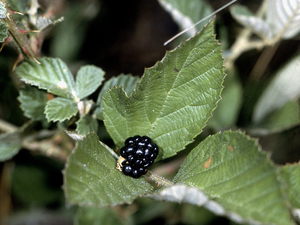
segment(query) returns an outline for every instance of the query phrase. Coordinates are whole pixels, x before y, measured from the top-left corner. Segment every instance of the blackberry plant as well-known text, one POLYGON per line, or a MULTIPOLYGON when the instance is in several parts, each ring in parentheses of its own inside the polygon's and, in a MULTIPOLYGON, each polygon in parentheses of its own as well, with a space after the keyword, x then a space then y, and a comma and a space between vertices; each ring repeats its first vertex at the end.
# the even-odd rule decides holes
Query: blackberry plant
MULTIPOLYGON (((56 1, 20 0, 0 0, 0 52, 0 117, 0 150, 1 169, 0 180, 1 202, 3 197, 0 224, 11 224, 1 219, 6 217, 15 221, 13 209, 25 206, 27 223, 44 223, 33 219, 46 217, 35 215, 53 207, 58 211, 58 215, 74 213, 75 224, 130 224, 135 220, 139 224, 151 224, 159 217, 167 221, 174 213, 164 202, 173 206, 178 203, 190 203, 179 206, 171 223, 182 224, 208 224, 214 213, 243 224, 258 224, 293 225, 299 223, 300 211, 299 186, 300 182, 299 149, 288 151, 285 147, 288 141, 277 144, 283 135, 293 137, 300 132, 299 104, 300 92, 299 72, 300 58, 296 48, 290 48, 298 54, 281 57, 285 60, 280 70, 271 63, 270 55, 277 54, 276 50, 282 38, 286 44, 299 33, 300 4, 296 4, 297 0, 265 0, 256 16, 244 6, 231 7, 230 14, 246 29, 239 34, 224 26, 225 21, 214 18, 201 24, 195 23, 211 15, 211 7, 205 1, 197 0, 120 1, 116 4, 110 4, 106 1, 78 1, 65 16, 65 20, 53 18, 56 10, 76 3, 56 5, 56 1), (165 56, 153 66, 134 76, 127 74, 111 77, 117 71, 104 63, 103 58, 116 63, 110 53, 122 52, 122 65, 128 64, 124 52, 130 49, 130 57, 134 51, 127 45, 130 38, 126 34, 124 43, 118 38, 107 36, 109 32, 95 36, 95 31, 85 39, 87 23, 98 20, 95 16, 99 11, 109 14, 109 7, 118 7, 122 10, 113 10, 113 16, 126 12, 126 18, 131 14, 121 6, 128 5, 131 11, 133 4, 149 4, 154 2, 157 7, 136 7, 147 9, 160 7, 167 12, 182 30, 196 24, 178 45, 173 42, 167 46, 165 56), (275 151, 271 156, 262 151, 258 141, 270 139, 273 147, 283 149, 282 155, 275 151), (83 56, 80 46, 96 55, 100 65, 105 65, 105 71, 98 66, 82 64, 91 60, 83 56), (108 51, 98 51, 96 47, 106 45, 109 39, 119 42, 108 51), (54 40, 46 43, 50 50, 43 51, 43 43, 50 32, 54 40), (267 88, 258 81, 263 74, 270 82, 267 88), (11 42, 18 56, 5 51, 11 42), (62 205, 64 199, 67 205, 76 207, 66 210, 62 205), (254 54, 260 54, 261 49, 265 50, 257 60, 254 54), (49 52, 56 57, 41 57, 49 52), (57 33, 47 31, 58 26, 57 33), (246 53, 251 49, 256 49, 248 57, 246 53), (218 36, 225 45, 219 44, 215 32, 218 36), (11 99, 16 93, 20 93, 18 99, 11 99), (150 165, 160 161, 156 168, 150 165), (235 40, 231 47, 228 40, 235 40), (119 155, 112 149, 120 149, 119 155), (191 213, 197 221, 191 221, 191 213), (259 138, 254 140, 248 134, 259 138), (156 217, 151 221, 152 212, 156 217), (120 47, 121 41, 126 47, 120 47), (250 73, 249 77, 241 77, 250 73), (117 207, 124 204, 129 206, 117 207)), ((146 42, 136 42, 137 38, 144 38, 145 31, 139 32, 143 23, 138 22, 131 43, 136 47, 147 46, 146 42)), ((58 222, 48 220, 55 217, 51 212, 46 221, 53 224, 58 222)), ((144 49, 138 49, 143 56, 157 54, 144 54, 144 49)))

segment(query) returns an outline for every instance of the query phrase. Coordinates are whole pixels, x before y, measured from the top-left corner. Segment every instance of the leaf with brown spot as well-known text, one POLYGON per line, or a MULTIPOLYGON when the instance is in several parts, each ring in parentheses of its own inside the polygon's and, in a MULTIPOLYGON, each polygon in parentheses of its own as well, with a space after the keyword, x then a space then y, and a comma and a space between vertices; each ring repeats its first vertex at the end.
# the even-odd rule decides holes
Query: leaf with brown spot
POLYGON ((211 155, 209 159, 201 166, 206 169, 207 168, 211 165, 212 160, 212 156, 214 155, 211 155))

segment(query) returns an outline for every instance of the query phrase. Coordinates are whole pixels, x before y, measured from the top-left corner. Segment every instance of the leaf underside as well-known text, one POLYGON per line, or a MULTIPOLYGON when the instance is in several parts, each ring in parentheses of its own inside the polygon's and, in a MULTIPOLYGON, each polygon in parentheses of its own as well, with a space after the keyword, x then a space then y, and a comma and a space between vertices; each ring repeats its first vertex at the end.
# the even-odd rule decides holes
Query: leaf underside
POLYGON ((145 70, 145 74, 137 85, 135 90, 129 98, 120 86, 113 88, 107 92, 103 101, 103 108, 104 122, 107 130, 118 147, 122 146, 125 139, 136 134, 149 136, 156 142, 160 149, 160 153, 158 159, 171 157, 181 150, 188 144, 192 142, 194 137, 201 132, 220 98, 224 76, 223 69, 223 60, 220 46, 215 39, 213 32, 213 20, 197 35, 186 42, 183 42, 181 46, 172 52, 168 52, 162 61, 157 63, 154 67, 145 70))

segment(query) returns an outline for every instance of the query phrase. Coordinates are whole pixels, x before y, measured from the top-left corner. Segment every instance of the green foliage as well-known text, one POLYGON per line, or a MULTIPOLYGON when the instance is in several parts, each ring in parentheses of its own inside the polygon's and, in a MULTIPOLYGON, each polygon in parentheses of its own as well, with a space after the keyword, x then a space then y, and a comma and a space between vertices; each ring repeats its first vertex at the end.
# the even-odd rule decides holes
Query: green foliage
POLYGON ((47 104, 45 110, 46 117, 48 121, 63 121, 67 119, 69 119, 73 116, 78 112, 77 106, 73 99, 70 99, 58 97, 47 102, 47 104))
POLYGON ((2 23, 1 19, 0 22, 0 42, 4 42, 5 40, 8 36, 7 34, 8 28, 6 25, 7 24, 2 23))
POLYGON ((18 153, 22 146, 20 134, 18 133, 6 133, 8 134, 4 134, 0 135, 0 162, 2 162, 6 161, 10 159, 18 153))
POLYGON ((222 206, 222 210, 234 212, 246 221, 259 221, 263 223, 282 224, 290 224, 289 212, 283 196, 280 189, 281 188, 276 176, 276 169, 267 158, 266 155, 261 153, 259 148, 255 142, 245 135, 238 132, 223 132, 207 138, 188 155, 174 179, 174 183, 181 183, 196 187, 222 206))
POLYGON ((123 89, 119 87, 113 88, 107 92, 103 101, 103 108, 104 122, 107 130, 118 147, 122 146, 126 138, 137 134, 150 136, 157 143, 161 150, 158 159, 171 157, 181 150, 188 144, 192 142, 194 137, 201 132, 220 98, 224 76, 223 69, 223 61, 220 46, 215 39, 213 33, 213 22, 210 22, 202 31, 199 35, 197 35, 172 52, 167 53, 163 61, 158 63, 153 67, 146 70, 144 75, 134 91, 130 97, 127 96, 123 89))
POLYGON ((26 85, 25 88, 21 89, 20 91, 20 95, 18 99, 19 100, 21 104, 20 106, 24 112, 24 115, 34 120, 45 120, 44 110, 47 103, 47 93, 44 91, 32 86, 26 85))
POLYGON ((104 74, 105 74, 103 70, 97 67, 93 66, 85 66, 81 67, 77 74, 76 79, 76 88, 79 100, 85 98, 94 92, 101 84, 104 79, 104 74))
POLYGON ((103 107, 102 100, 106 92, 110 89, 116 86, 122 86, 127 95, 130 96, 136 85, 136 84, 140 79, 139 77, 135 77, 131 75, 126 75, 122 74, 117 77, 114 77, 109 80, 106 82, 105 83, 100 92, 97 99, 97 104, 99 104, 99 105, 95 111, 95 114, 98 120, 103 120, 103 112, 102 114, 103 107))
MULTIPOLYGON (((214 18, 207 24, 202 23, 189 31, 184 37, 191 37, 173 50, 167 52, 163 59, 145 71, 141 77, 121 74, 115 77, 115 67, 112 71, 97 58, 107 58, 114 62, 114 54, 124 42, 119 60, 124 60, 124 55, 132 53, 130 44, 136 43, 140 51, 143 45, 139 41, 141 23, 137 23, 132 36, 112 37, 106 29, 111 23, 96 29, 101 31, 101 36, 95 36, 95 27, 88 22, 94 22, 109 14, 107 6, 96 3, 71 3, 65 19, 54 33, 49 29, 54 41, 46 42, 51 55, 61 58, 39 57, 45 55, 42 44, 47 34, 46 29, 64 20, 54 18, 52 6, 41 8, 37 0, 0 0, 0 42, 12 42, 19 54, 8 58, 5 51, 0 64, 0 83, 1 97, 0 114, 7 118, 17 117, 23 124, 13 125, 0 118, 0 160, 3 164, 0 179, 4 208, 9 198, 26 208, 35 209, 56 207, 61 213, 71 215, 75 224, 149 224, 162 219, 165 223, 214 224, 215 215, 226 217, 234 223, 251 224, 295 224, 300 221, 300 175, 298 152, 294 152, 295 159, 285 159, 286 153, 282 156, 285 165, 276 165, 276 150, 271 156, 263 152, 257 141, 268 139, 262 135, 271 134, 281 138, 284 131, 292 139, 296 139, 300 123, 299 88, 299 53, 294 54, 277 72, 278 65, 257 70, 266 53, 257 61, 245 54, 237 60, 242 53, 256 48, 256 55, 262 48, 267 53, 280 40, 294 37, 299 31, 299 6, 292 4, 282 7, 283 0, 267 1, 255 15, 245 6, 233 6, 230 11, 234 19, 245 26, 245 30, 238 35, 223 25, 229 21, 218 21, 214 32, 214 18), (159 156, 147 174, 137 179, 127 176, 117 169, 118 152, 127 138, 136 135, 146 135, 152 138, 159 148, 159 156), (224 32, 229 45, 236 38, 224 56, 214 33, 224 32), (78 66, 90 60, 80 55, 89 52, 104 70, 93 65, 78 66), (7 103, 13 98, 8 87, 17 87, 15 92, 19 91, 18 102, 7 103), (15 111, 14 105, 20 106, 27 118, 21 118, 15 111), (244 74, 244 63, 251 65, 255 61, 257 65, 244 74), (244 109, 253 116, 252 120, 243 118, 244 109), (104 43, 110 46, 107 52, 98 49, 104 43), (94 47, 90 51, 80 51, 91 43, 94 47), (246 130, 248 135, 241 131, 223 131, 236 128, 246 130), (22 12, 27 15, 15 15, 11 9, 22 12), (13 85, 8 85, 6 78, 11 76, 13 85), (260 83, 257 71, 265 76, 260 83), (92 29, 93 37, 88 36, 88 29, 92 29), (257 135, 257 140, 250 138, 251 133, 257 135), (94 19, 99 9, 101 16, 94 19), (104 75, 111 78, 105 82, 104 75), (249 91, 251 84, 256 88, 249 91), (33 28, 40 32, 30 32, 33 28), (23 148, 31 151, 19 151, 23 148), (248 127, 241 127, 244 122, 248 127), (13 72, 8 76, 11 67, 13 72), (41 159, 40 154, 47 156, 41 159), (246 62, 244 56, 251 61, 246 62)), ((172 18, 181 30, 191 26, 212 12, 211 6, 203 1, 159 0, 160 5, 172 18)))
POLYGON ((77 97, 75 89, 75 82, 73 77, 69 69, 65 63, 61 59, 47 58, 42 58, 38 61, 42 64, 38 64, 33 60, 26 62, 22 63, 16 70, 16 74, 26 83, 32 85, 37 86, 38 88, 46 90, 51 93, 65 98, 70 98, 76 99, 77 97))
POLYGON ((145 178, 141 178, 137 180, 125 175, 114 167, 116 167, 116 160, 108 150, 106 146, 98 140, 98 136, 92 132, 78 142, 78 144, 74 152, 70 157, 64 172, 64 188, 68 203, 83 206, 113 206, 126 203, 129 204, 136 198, 149 192, 152 188, 150 184, 145 181, 145 178))

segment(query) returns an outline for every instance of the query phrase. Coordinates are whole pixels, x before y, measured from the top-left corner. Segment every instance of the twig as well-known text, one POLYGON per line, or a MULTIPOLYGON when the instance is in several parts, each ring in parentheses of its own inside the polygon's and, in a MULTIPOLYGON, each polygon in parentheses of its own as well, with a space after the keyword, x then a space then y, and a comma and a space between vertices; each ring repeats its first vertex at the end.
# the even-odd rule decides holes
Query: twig
POLYGON ((5 121, 1 119, 0 120, 0 131, 7 132, 14 132, 18 130, 18 127, 5 121))

